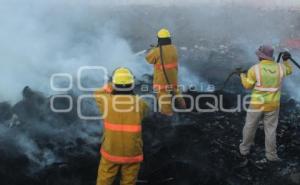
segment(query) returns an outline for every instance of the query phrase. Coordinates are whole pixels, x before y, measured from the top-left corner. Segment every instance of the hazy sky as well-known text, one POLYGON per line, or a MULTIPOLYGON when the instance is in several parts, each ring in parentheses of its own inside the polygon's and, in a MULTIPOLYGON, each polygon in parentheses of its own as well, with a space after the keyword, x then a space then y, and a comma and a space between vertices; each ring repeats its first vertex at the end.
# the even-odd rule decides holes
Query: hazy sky
MULTIPOLYGON (((140 12, 135 9, 131 10, 122 7, 117 10, 124 10, 122 19, 115 15, 116 11, 112 7, 119 5, 149 3, 156 6, 160 6, 162 1, 154 0, 46 0, 42 1, 32 0, 0 0, 0 65, 0 101, 11 100, 15 101, 20 99, 22 89, 27 85, 37 90, 51 94, 49 84, 50 75, 60 72, 75 74, 80 66, 87 65, 106 65, 111 71, 120 65, 121 60, 123 66, 132 68, 141 75, 149 71, 145 62, 136 57, 132 49, 132 43, 118 31, 127 32, 131 31, 130 26, 135 26, 138 22, 140 15, 145 16, 144 12, 140 12), (130 24, 120 27, 122 22, 130 24), (122 61, 131 61, 126 63, 122 61)), ((189 25, 191 35, 200 32, 210 35, 218 34, 221 38, 229 33, 234 36, 233 31, 240 32, 231 28, 239 28, 244 34, 243 39, 248 39, 250 34, 255 41, 260 40, 264 33, 256 32, 253 25, 257 24, 252 15, 246 13, 242 20, 236 20, 232 14, 217 23, 207 22, 207 18, 215 18, 220 10, 220 16, 224 13, 222 7, 208 13, 200 6, 196 14, 188 12, 174 12, 171 6, 176 5, 192 7, 192 3, 208 2, 218 4, 230 2, 253 3, 253 0, 164 0, 163 5, 172 5, 163 9, 154 8, 160 16, 153 15, 154 19, 137 30, 132 30, 138 32, 140 37, 147 37, 148 29, 164 24, 175 30, 182 30, 179 25, 189 25), (188 22, 182 21, 182 24, 177 23, 177 18, 181 18, 185 14, 190 17, 188 22), (219 27, 223 28, 223 32, 219 33, 219 27), (205 28, 201 25, 201 21, 206 24, 205 28), (167 14, 160 10, 169 10, 167 14), (226 28, 226 23, 233 25, 226 28), (174 17, 170 17, 170 13, 174 13, 174 17), (190 24, 197 21, 199 24, 190 24)), ((300 0, 259 0, 277 6, 300 4, 300 0)), ((280 35, 280 30, 269 29, 268 36, 277 39, 280 35)), ((273 24, 278 25, 272 16, 267 22, 269 28, 273 28, 273 24)))
POLYGON ((176 4, 180 3, 184 5, 187 5, 193 3, 199 4, 202 3, 219 4, 230 3, 249 4, 257 6, 265 6, 263 7, 270 6, 275 6, 282 7, 287 6, 292 7, 296 6, 299 7, 300 5, 300 1, 298 0, 166 0, 162 1, 156 0, 99 0, 90 0, 90 2, 97 3, 102 2, 100 3, 115 4, 119 4, 121 5, 133 3, 134 4, 150 4, 165 5, 176 4))

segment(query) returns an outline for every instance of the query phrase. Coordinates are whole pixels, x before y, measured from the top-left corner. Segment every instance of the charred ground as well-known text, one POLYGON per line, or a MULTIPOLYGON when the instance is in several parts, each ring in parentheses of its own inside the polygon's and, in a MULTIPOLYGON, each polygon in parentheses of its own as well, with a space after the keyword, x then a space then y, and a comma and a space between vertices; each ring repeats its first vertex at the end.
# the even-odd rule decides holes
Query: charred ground
MULTIPOLYGON (((88 45, 95 46, 99 43, 91 42, 99 36, 98 28, 110 21, 120 24, 114 31, 127 40, 135 51, 146 49, 156 41, 154 33, 161 27, 171 27, 174 37, 174 42, 178 47, 181 69, 187 68, 188 72, 181 78, 189 78, 192 73, 198 78, 194 81, 203 81, 214 84, 218 89, 231 71, 237 67, 247 68, 256 62, 254 51, 262 42, 291 37, 299 37, 299 13, 279 10, 263 11, 246 7, 225 7, 215 8, 210 6, 192 7, 152 7, 142 6, 103 8, 101 12, 98 8, 88 7, 90 14, 82 16, 70 14, 66 17, 76 17, 79 21, 71 21, 63 19, 67 8, 58 4, 51 11, 57 11, 51 17, 48 11, 42 14, 43 29, 50 31, 54 36, 67 26, 67 33, 63 32, 61 39, 68 35, 68 40, 62 44, 66 47, 54 47, 64 51, 53 51, 42 57, 48 63, 52 63, 43 57, 50 56, 54 53, 64 53, 63 58, 67 60, 86 54, 79 49, 88 45), (74 50, 76 54, 69 52, 74 50)), ((222 112, 200 113, 195 112, 179 114, 171 121, 152 115, 144 120, 143 129, 145 159, 140 174, 138 184, 163 185, 243 185, 279 185, 283 184, 292 185, 300 184, 300 141, 300 103, 290 98, 299 93, 296 86, 299 81, 294 77, 295 83, 284 88, 278 132, 278 148, 280 157, 284 159, 283 163, 258 166, 253 162, 264 157, 264 135, 262 127, 257 131, 256 146, 251 156, 252 162, 244 168, 239 168, 239 159, 238 146, 242 137, 241 133, 245 117, 245 112, 226 113, 222 112)), ((22 92, 23 98, 15 104, 0 102, 0 172, 1 184, 10 185, 41 185, 95 185, 99 158, 99 149, 102 131, 100 121, 79 120, 76 108, 67 113, 55 113, 50 110, 50 98, 27 87, 22 92)), ((235 76, 224 91, 209 92, 210 94, 224 95, 227 108, 234 107, 237 94, 246 94, 235 76)), ((98 111, 91 100, 85 103, 84 113, 94 115, 98 111)), ((56 108, 67 108, 69 103, 64 98, 55 102, 56 108)), ((105 61, 99 61, 96 54, 95 61, 87 63, 83 60, 84 64, 111 65, 105 61)), ((76 103, 77 95, 75 90, 68 93, 76 103)), ((196 96, 204 92, 189 91, 185 94, 196 96)), ((204 108, 208 99, 202 99, 200 103, 204 108)), ((87 50, 89 54, 93 54, 94 50, 87 50)), ((118 65, 126 61, 119 60, 118 65)))
MULTIPOLYGON (((262 126, 258 131, 256 139, 256 146, 251 156, 251 163, 243 168, 239 168, 239 157, 238 146, 241 139, 241 132, 244 122, 245 112, 226 113, 222 112, 204 113, 181 113, 171 120, 166 119, 153 114, 145 119, 143 123, 143 130, 145 161, 142 165, 138 184, 150 184, 154 185, 163 184, 193 185, 204 184, 210 185, 223 184, 237 185, 242 184, 288 184, 292 185, 299 184, 299 174, 300 166, 299 161, 300 144, 299 139, 300 129, 299 125, 300 119, 299 115, 300 111, 299 103, 294 100, 284 98, 280 115, 280 122, 278 130, 278 143, 279 155, 285 160, 280 164, 269 164, 262 166, 256 165, 255 161, 264 157, 264 136, 262 126)), ((0 103, 1 117, 1 128, 6 130, 1 135, 1 169, 0 174, 2 183, 15 185, 28 184, 34 185, 42 184, 55 185, 78 184, 91 185, 95 183, 98 164, 100 157, 98 153, 100 144, 101 128, 99 121, 85 121, 78 118, 75 111, 68 113, 52 113, 49 108, 49 99, 27 87, 23 92, 23 100, 12 106, 6 103, 0 103), (34 147, 30 146, 20 146, 25 143, 19 143, 20 136, 24 137, 34 143, 34 147), (87 134, 86 138, 82 133, 87 134)), ((227 108, 234 107, 235 94, 223 92, 215 92, 214 94, 223 95, 227 108)), ((55 106, 67 105, 65 101, 57 100, 55 106)), ((202 99, 199 105, 205 108, 206 102, 210 99, 202 99)), ((195 91, 185 93, 195 96, 201 93, 195 91)))

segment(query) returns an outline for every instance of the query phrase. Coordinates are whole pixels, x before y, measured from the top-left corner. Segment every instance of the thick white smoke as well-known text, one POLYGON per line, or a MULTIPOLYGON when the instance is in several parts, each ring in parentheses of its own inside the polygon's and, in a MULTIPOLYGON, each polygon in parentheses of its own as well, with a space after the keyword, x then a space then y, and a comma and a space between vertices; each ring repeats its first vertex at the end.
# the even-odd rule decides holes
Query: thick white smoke
POLYGON ((43 2, 29 1, 17 3, 13 1, 1 2, 0 10, 1 14, 0 19, 1 26, 0 35, 0 59, 1 63, 0 74, 1 79, 0 88, 0 101, 8 100, 15 101, 19 99, 22 88, 26 85, 43 92, 47 94, 51 94, 50 83, 50 78, 53 73, 69 73, 76 79, 77 70, 83 66, 102 66, 107 67, 110 73, 115 68, 119 66, 123 66, 130 67, 137 74, 142 74, 148 71, 146 65, 135 56, 128 42, 124 39, 118 36, 121 29, 118 25, 118 20, 110 19, 110 15, 106 14, 104 18, 101 11, 105 11, 105 7, 101 3, 94 6, 90 3, 85 3, 81 0, 76 3, 68 3, 68 1, 56 2, 43 2))
MULTIPOLYGON (((151 73, 151 69, 142 58, 134 55, 134 53, 145 48, 154 40, 156 31, 161 27, 166 26, 174 32, 176 43, 184 45, 190 42, 197 44, 200 39, 213 40, 229 39, 233 42, 239 42, 244 49, 249 52, 249 56, 253 56, 254 51, 259 44, 264 42, 277 43, 285 32, 287 23, 290 19, 285 15, 272 18, 272 15, 259 15, 259 12, 242 12, 237 8, 212 7, 216 4, 242 4, 242 1, 216 1, 206 8, 200 7, 201 11, 188 11, 182 12, 176 5, 197 3, 194 1, 184 3, 177 1, 166 1, 163 8, 167 11, 156 10, 152 8, 160 4, 150 1, 133 2, 121 1, 85 1, 81 0, 71 1, 22 1, 1 1, 0 15, 0 60, 1 64, 0 73, 0 101, 8 101, 15 102, 20 99, 20 93, 24 86, 28 85, 49 95, 55 93, 50 90, 50 78, 53 73, 69 73, 73 75, 75 82, 78 68, 86 65, 107 67, 111 73, 118 66, 130 67, 138 78, 145 73, 151 73), (137 42, 142 40, 148 45, 136 46, 137 42), (146 21, 140 21, 139 16, 149 19, 146 21), (126 2, 134 7, 125 6, 126 2), (141 3, 144 7, 134 6, 141 3)), ((181 82, 199 84, 202 80, 199 74, 195 76, 184 68, 181 72, 181 82)), ((285 1, 284 5, 292 5, 297 8, 297 2, 291 1, 285 1)), ((270 6, 278 5, 280 1, 276 0, 270 2, 270 6)), ((186 66, 190 66, 189 61, 184 61, 186 66)), ((98 78, 100 77, 91 75, 90 78, 98 78)), ((207 1, 200 1, 200 3, 207 3, 207 1)))

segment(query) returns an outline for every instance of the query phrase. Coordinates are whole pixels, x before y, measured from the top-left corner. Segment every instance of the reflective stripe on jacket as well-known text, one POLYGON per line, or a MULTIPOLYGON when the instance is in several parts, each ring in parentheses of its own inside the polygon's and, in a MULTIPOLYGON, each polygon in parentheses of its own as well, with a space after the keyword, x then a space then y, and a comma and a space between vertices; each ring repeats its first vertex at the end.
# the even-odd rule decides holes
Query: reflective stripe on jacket
POLYGON ((253 67, 249 69, 247 75, 243 74, 241 76, 243 86, 247 89, 252 89, 251 101, 250 106, 255 109, 259 109, 263 111, 273 111, 279 108, 280 104, 281 90, 282 81, 283 77, 290 75, 292 72, 292 67, 286 60, 283 64, 279 64, 273 61, 263 60, 258 64, 254 65, 253 67))
POLYGON ((170 85, 168 83, 165 77, 163 70, 163 65, 161 61, 160 52, 160 48, 158 47, 152 49, 147 53, 146 58, 147 62, 154 65, 153 86, 154 89, 163 90, 169 88, 166 86, 171 85, 171 88, 175 88, 177 87, 178 63, 178 56, 176 48, 174 45, 163 45, 162 48, 163 51, 164 67, 169 80, 170 85))
POLYGON ((104 128, 102 145, 100 151, 103 157, 108 160, 115 163, 137 163, 143 161, 143 153, 142 130, 141 122, 148 109, 147 103, 135 95, 111 95, 105 87, 95 92, 95 97, 98 107, 100 111, 104 115, 104 128))
POLYGON ((143 160, 143 154, 136 156, 125 157, 123 156, 116 156, 112 155, 107 152, 102 148, 101 147, 101 151, 100 151, 102 156, 107 160, 117 163, 135 163, 142 162, 143 160))
POLYGON ((141 128, 142 128, 140 124, 122 124, 110 123, 107 121, 105 121, 104 124, 104 128, 107 130, 113 131, 128 132, 137 132, 135 133, 141 132, 141 128))
POLYGON ((163 70, 163 68, 168 69, 177 69, 177 62, 172 61, 174 62, 171 63, 162 65, 163 64, 155 64, 155 68, 159 70, 163 70))
POLYGON ((271 65, 272 64, 262 63, 261 63, 254 66, 256 78, 256 83, 254 89, 258 91, 271 92, 275 92, 279 91, 281 87, 281 83, 284 75, 283 68, 282 64, 278 63, 280 64, 275 63, 271 65))

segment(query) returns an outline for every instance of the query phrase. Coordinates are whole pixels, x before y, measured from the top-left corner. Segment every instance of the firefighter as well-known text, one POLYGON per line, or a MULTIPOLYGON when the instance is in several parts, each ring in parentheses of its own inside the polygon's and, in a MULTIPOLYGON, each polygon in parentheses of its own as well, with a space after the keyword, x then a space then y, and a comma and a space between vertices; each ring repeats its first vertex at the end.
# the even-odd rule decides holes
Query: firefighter
POLYGON ((163 114, 169 116, 173 116, 172 101, 172 96, 176 95, 179 104, 181 108, 186 108, 185 103, 183 98, 178 96, 179 95, 178 84, 178 56, 176 48, 172 43, 171 36, 170 32, 166 29, 162 28, 157 34, 158 42, 157 47, 152 48, 146 55, 146 59, 149 64, 153 64, 154 68, 153 83, 153 89, 157 94, 157 98, 159 107, 159 111, 163 114))
POLYGON ((148 107, 146 103, 136 95, 133 93, 134 81, 134 75, 126 68, 119 68, 114 71, 112 79, 112 84, 105 85, 104 87, 94 92, 94 96, 99 109, 102 114, 104 126, 103 139, 100 151, 101 155, 102 155, 98 171, 97 185, 112 185, 118 173, 121 173, 121 185, 135 185, 140 167, 140 164, 143 160, 143 144, 141 132, 142 131, 141 122, 147 111, 148 107))
POLYGON ((283 64, 275 62, 273 56, 274 50, 271 46, 263 45, 255 52, 260 62, 248 70, 247 74, 241 73, 240 75, 243 86, 247 89, 252 89, 251 99, 249 108, 247 112, 246 121, 242 134, 243 134, 243 139, 240 145, 240 150, 243 160, 248 161, 248 156, 251 146, 254 145, 254 139, 259 121, 263 121, 265 134, 265 144, 266 152, 265 154, 266 158, 262 161, 281 161, 277 154, 276 143, 276 131, 278 123, 279 112, 282 82, 284 78, 292 73, 292 68, 288 61, 291 57, 290 53, 286 52, 282 55, 283 64))

